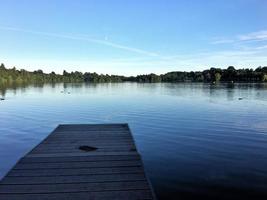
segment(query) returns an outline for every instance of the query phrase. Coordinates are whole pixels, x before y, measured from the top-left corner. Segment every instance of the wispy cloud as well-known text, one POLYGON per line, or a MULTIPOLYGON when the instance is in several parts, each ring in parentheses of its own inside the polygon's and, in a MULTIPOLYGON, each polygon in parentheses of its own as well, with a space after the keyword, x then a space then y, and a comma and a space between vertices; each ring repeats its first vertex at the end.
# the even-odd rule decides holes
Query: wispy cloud
POLYGON ((223 44, 232 43, 235 41, 233 39, 219 38, 214 38, 212 42, 210 43, 213 44, 223 44))
POLYGON ((232 37, 233 38, 219 37, 213 38, 211 44, 222 44, 235 43, 246 42, 267 41, 267 30, 260 30, 262 31, 252 32, 250 33, 237 35, 232 37))
POLYGON ((154 52, 148 51, 141 49, 123 45, 116 43, 108 41, 107 35, 104 40, 91 38, 85 36, 64 34, 59 34, 55 33, 45 32, 31 30, 23 29, 12 27, 0 26, 0 30, 11 31, 28 33, 38 35, 50 37, 55 37, 65 39, 78 40, 93 43, 107 46, 123 50, 140 54, 148 56, 155 57, 159 56, 159 54, 154 52))
POLYGON ((265 45, 261 46, 255 47, 256 50, 260 50, 267 49, 267 45, 265 45))
POLYGON ((240 41, 263 41, 267 40, 267 30, 261 30, 263 31, 254 32, 242 35, 240 35, 236 38, 240 41))

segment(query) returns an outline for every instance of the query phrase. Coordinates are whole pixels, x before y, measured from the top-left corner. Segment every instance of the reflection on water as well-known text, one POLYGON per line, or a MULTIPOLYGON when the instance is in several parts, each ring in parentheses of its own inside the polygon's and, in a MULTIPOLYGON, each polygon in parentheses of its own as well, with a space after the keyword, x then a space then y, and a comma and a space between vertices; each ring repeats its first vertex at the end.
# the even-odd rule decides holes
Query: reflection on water
POLYGON ((115 83, 111 84, 69 84, 9 86, 0 88, 0 96, 5 97, 6 101, 0 101, 0 178, 15 164, 15 162, 38 143, 60 123, 110 123, 125 122, 129 123, 134 135, 138 149, 142 155, 147 173, 150 178, 159 199, 188 199, 196 197, 203 197, 210 199, 267 199, 267 84, 217 84, 213 85, 198 83, 183 83, 177 84, 163 83, 149 84, 127 83, 115 83))

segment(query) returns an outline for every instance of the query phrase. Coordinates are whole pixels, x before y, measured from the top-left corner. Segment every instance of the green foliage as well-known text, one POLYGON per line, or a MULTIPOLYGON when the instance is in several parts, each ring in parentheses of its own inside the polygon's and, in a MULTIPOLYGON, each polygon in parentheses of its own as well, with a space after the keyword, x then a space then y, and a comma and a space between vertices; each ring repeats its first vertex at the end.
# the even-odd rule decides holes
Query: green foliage
POLYGON ((221 78, 221 74, 219 73, 215 73, 215 82, 219 82, 221 78))
POLYGON ((22 69, 20 70, 16 69, 15 67, 11 69, 6 69, 3 63, 0 66, 0 85, 7 84, 25 84, 34 83, 36 84, 64 82, 67 83, 90 82, 94 83, 103 82, 122 82, 126 81, 135 82, 147 82, 151 83, 158 82, 216 82, 220 81, 225 82, 267 82, 267 67, 259 67, 255 70, 251 69, 240 69, 236 70, 232 65, 226 69, 215 68, 211 68, 207 70, 195 72, 183 72, 179 71, 175 72, 171 72, 164 74, 160 75, 152 74, 134 76, 128 77, 104 74, 90 73, 89 72, 83 73, 77 71, 73 72, 68 72, 64 70, 62 75, 56 74, 54 71, 48 74, 43 72, 42 70, 38 70, 31 72, 22 69))
POLYGON ((142 82, 147 82, 151 83, 156 82, 161 82, 161 77, 155 74, 149 74, 147 75, 139 75, 135 77, 134 78, 133 76, 131 81, 142 82))

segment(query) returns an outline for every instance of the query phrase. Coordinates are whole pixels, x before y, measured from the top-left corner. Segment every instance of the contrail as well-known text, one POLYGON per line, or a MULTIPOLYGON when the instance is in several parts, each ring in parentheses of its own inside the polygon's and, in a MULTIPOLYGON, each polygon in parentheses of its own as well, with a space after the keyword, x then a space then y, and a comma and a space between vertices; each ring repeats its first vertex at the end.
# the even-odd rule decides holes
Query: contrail
POLYGON ((111 42, 104 40, 95 39, 91 38, 74 35, 56 34, 58 33, 43 32, 30 30, 17 28, 12 27, 0 26, 0 30, 11 31, 28 33, 38 35, 46 36, 50 37, 54 37, 66 39, 77 40, 84 41, 92 43, 99 44, 107 46, 132 52, 149 56, 155 57, 159 56, 157 53, 151 52, 144 50, 123 45, 111 42))

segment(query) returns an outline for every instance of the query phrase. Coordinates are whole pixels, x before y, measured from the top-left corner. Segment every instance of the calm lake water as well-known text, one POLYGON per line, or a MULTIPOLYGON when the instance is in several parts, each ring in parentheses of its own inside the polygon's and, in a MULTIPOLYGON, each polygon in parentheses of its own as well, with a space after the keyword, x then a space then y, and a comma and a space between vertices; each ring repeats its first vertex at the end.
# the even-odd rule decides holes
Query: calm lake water
POLYGON ((29 86, 22 88, 12 88, 2 92, 6 99, 5 101, 0 101, 0 179, 15 164, 18 159, 30 150, 50 133, 58 124, 65 123, 129 123, 132 130, 137 147, 143 158, 145 168, 159 199, 188 199, 196 197, 204 197, 208 199, 249 199, 267 199, 267 84, 236 84, 232 85, 222 84, 215 85, 190 83, 174 84, 159 84, 116 83, 114 84, 63 84, 36 86, 29 86))

